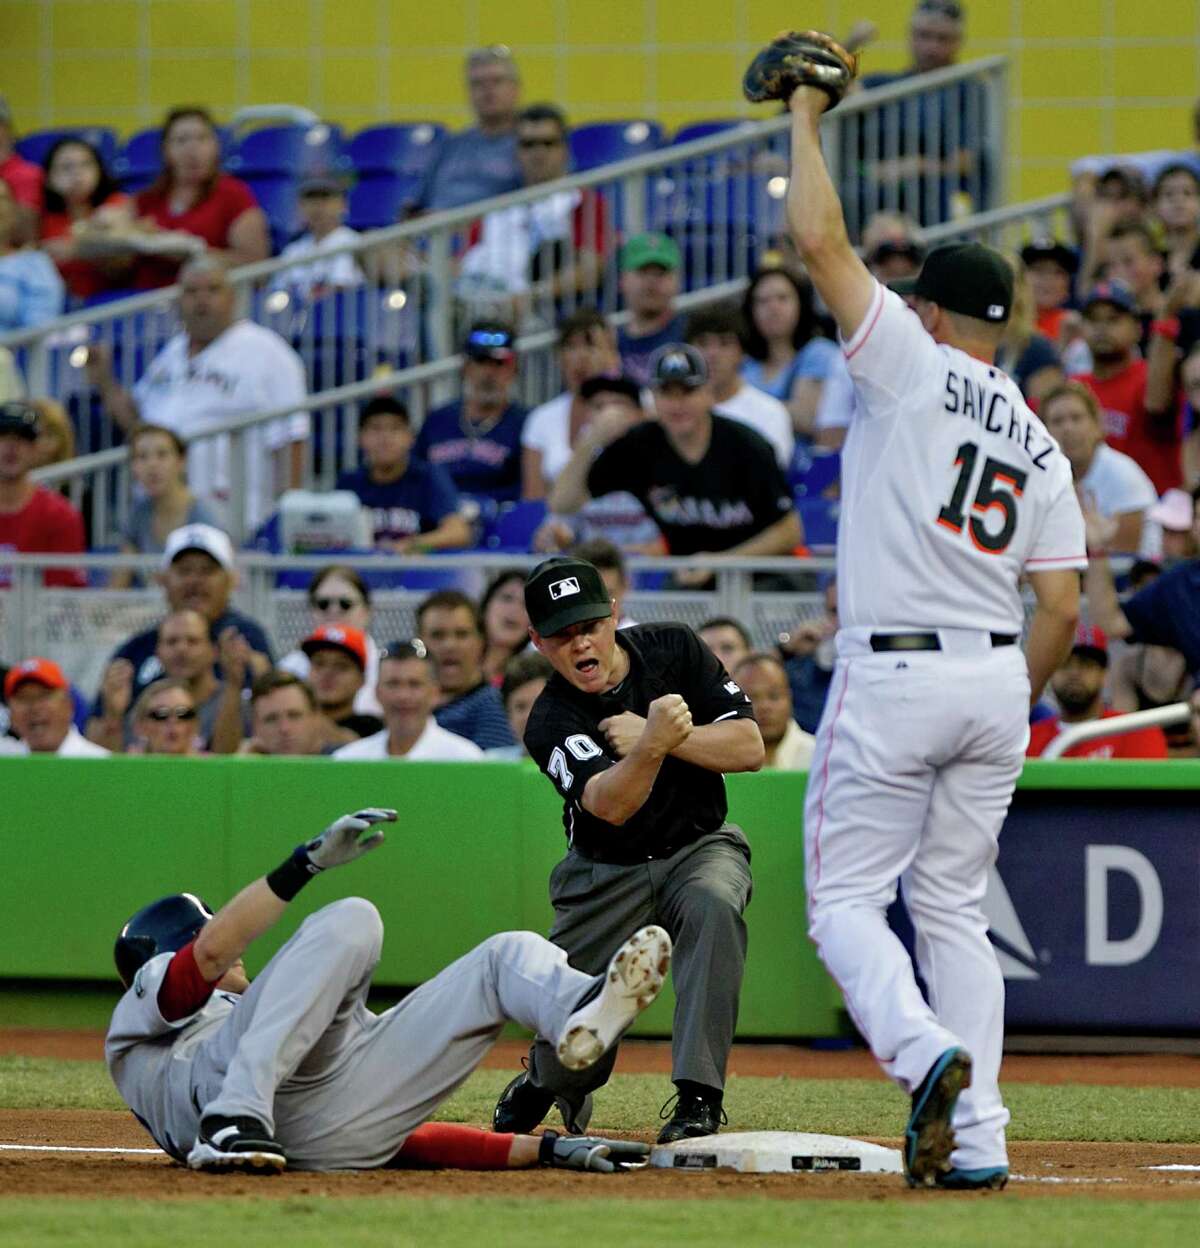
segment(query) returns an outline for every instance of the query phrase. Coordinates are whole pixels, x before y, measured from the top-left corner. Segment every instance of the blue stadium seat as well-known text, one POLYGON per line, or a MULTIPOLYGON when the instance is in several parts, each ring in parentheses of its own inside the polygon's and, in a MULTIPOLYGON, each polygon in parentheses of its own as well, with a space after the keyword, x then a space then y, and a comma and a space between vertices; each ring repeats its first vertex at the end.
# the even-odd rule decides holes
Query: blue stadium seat
POLYGON ((805 543, 810 549, 831 548, 836 547, 838 518, 840 510, 839 500, 830 500, 818 497, 799 497, 795 500, 804 531, 805 543))
POLYGON ((347 224, 355 229, 364 230, 384 227, 397 222, 404 204, 415 196, 420 182, 419 177, 393 174, 375 174, 362 177, 350 192, 347 219, 347 224))
POLYGON ((489 551, 500 551, 516 553, 527 553, 531 550, 533 535, 545 519, 547 513, 546 500, 524 500, 501 507, 496 515, 486 525, 482 546, 489 551))
POLYGON ((584 171, 606 164, 655 151, 663 144, 663 128, 655 121, 635 119, 591 123, 574 128, 568 135, 574 171, 584 171))
POLYGON ((346 150, 350 163, 359 174, 389 173, 415 177, 423 175, 437 152, 447 132, 445 126, 428 123, 396 123, 370 127, 360 130, 350 141, 346 150))
POLYGON ((42 164, 47 153, 54 144, 64 138, 79 138, 89 143, 97 149, 106 168, 111 168, 117 153, 118 143, 115 131, 107 127, 81 126, 49 129, 30 133, 17 140, 15 147, 23 158, 37 164, 42 164))
POLYGON ((808 467, 802 472, 790 472, 788 477, 796 498, 817 499, 840 478, 840 453, 817 453, 812 455, 808 467))
POLYGON ((303 227, 298 212, 298 183, 290 177, 282 176, 250 176, 246 180, 267 217, 272 236, 273 250, 277 251, 303 227))
POLYGON ((672 137, 671 144, 675 145, 708 137, 736 127, 744 123, 744 119, 729 118, 727 119, 715 119, 693 123, 680 128, 672 137))
POLYGON ((142 188, 157 176, 161 168, 161 132, 159 128, 151 128, 134 133, 125 142, 113 162, 113 172, 126 190, 142 188))
POLYGON ((250 132, 237 142, 225 162, 227 171, 243 178, 265 175, 287 176, 297 178, 310 173, 328 173, 345 168, 340 127, 319 123, 311 126, 297 125, 268 126, 250 132))

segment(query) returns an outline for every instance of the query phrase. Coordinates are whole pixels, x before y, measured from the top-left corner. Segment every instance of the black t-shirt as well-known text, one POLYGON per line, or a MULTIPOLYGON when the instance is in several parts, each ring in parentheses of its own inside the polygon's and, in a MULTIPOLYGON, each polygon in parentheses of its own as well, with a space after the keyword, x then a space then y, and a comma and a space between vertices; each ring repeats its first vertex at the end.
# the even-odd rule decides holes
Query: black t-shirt
POLYGON ((751 702, 716 657, 690 628, 681 624, 647 624, 618 630, 616 641, 629 655, 630 671, 617 687, 603 695, 580 692, 556 671, 531 710, 524 738, 527 751, 564 797, 563 823, 570 844, 584 855, 603 861, 632 862, 665 855, 721 827, 728 813, 723 775, 669 756, 665 759, 645 804, 622 826, 612 825, 587 812, 580 803, 588 780, 619 762, 597 725, 605 718, 628 710, 645 717, 652 700, 672 692, 684 697, 697 727, 730 718, 755 719, 751 702))
POLYGON ((657 523, 673 556, 722 551, 748 540, 794 509, 793 500, 770 444, 753 430, 731 419, 713 414, 710 444, 703 458, 696 464, 687 463, 672 447, 662 426, 656 421, 642 422, 600 452, 589 472, 586 486, 593 497, 623 490, 633 494, 657 523))

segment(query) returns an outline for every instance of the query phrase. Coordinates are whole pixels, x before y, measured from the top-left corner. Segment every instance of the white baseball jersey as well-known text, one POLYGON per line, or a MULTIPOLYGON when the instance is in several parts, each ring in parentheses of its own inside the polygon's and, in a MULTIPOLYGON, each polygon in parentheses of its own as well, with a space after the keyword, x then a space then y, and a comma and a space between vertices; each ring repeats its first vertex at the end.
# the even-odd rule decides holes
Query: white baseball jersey
POLYGON ((843 450, 841 514, 838 545, 839 616, 842 626, 908 630, 957 628, 1020 634, 1024 621, 1018 581, 1022 572, 1086 567, 1085 530, 1067 459, 1007 374, 957 349, 934 341, 900 297, 877 283, 869 312, 843 351, 858 394, 856 412, 843 450))

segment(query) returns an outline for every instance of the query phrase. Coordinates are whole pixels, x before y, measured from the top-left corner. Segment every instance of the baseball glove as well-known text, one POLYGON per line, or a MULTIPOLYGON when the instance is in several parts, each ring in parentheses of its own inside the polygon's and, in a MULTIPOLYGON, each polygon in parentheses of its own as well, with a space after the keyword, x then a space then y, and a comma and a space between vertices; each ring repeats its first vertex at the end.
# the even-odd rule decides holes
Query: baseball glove
POLYGON ((621 1141, 600 1137, 578 1136, 562 1136, 550 1129, 542 1133, 538 1159, 542 1165, 550 1167, 605 1172, 618 1172, 644 1165, 648 1160, 650 1150, 648 1145, 639 1142, 621 1141))
POLYGON ((776 100, 786 103, 797 87, 804 85, 820 88, 829 98, 828 110, 836 106, 845 95, 858 70, 858 58, 847 51, 832 37, 817 31, 783 32, 756 56, 744 75, 743 90, 746 98, 753 103, 776 100))

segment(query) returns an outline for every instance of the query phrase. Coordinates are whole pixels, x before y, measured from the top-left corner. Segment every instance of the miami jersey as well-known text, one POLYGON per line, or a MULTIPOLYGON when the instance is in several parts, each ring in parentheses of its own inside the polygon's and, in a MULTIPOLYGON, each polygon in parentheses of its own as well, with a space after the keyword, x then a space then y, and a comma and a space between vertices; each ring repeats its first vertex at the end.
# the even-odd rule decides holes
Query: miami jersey
POLYGON ((1025 619, 1018 585, 1021 573, 1087 567, 1084 527, 1068 461, 1006 373, 953 347, 936 343, 899 296, 877 283, 869 311, 844 351, 858 403, 843 452, 842 503, 838 545, 839 616, 842 626, 916 630, 957 628, 1020 634, 1025 619))

